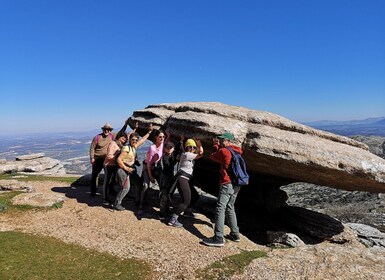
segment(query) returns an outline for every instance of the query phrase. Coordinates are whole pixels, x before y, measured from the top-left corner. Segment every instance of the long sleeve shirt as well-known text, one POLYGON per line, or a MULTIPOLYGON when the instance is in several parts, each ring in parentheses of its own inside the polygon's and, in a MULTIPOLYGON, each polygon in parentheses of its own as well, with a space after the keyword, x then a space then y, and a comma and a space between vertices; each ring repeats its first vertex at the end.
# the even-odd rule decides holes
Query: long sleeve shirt
POLYGON ((97 158, 105 158, 107 153, 108 146, 113 140, 113 136, 107 135, 109 136, 105 136, 102 134, 104 133, 100 134, 94 137, 92 142, 90 146, 90 150, 89 151, 91 160, 97 158))
MULTIPOLYGON (((222 185, 226 184, 231 183, 231 179, 228 171, 229 169, 230 164, 232 156, 230 151, 226 148, 220 148, 216 145, 213 152, 210 156, 210 159, 220 164, 220 184, 222 185)), ((242 154, 243 152, 241 148, 237 146, 233 145, 229 145, 229 147, 233 149, 236 153, 242 154)))

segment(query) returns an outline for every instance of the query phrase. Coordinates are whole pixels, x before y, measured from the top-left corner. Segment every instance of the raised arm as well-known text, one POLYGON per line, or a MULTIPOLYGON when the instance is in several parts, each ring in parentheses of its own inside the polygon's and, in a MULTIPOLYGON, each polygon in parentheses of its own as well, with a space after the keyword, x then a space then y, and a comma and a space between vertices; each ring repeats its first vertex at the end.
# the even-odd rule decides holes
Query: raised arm
MULTIPOLYGON (((136 131, 138 127, 138 122, 135 123, 135 128, 127 134, 127 139, 129 139, 131 134, 135 132, 136 132, 136 131)), ((126 123, 128 120, 127 118, 127 120, 126 123)))
POLYGON ((120 133, 121 132, 125 132, 128 125, 129 118, 127 118, 127 121, 126 119, 125 123, 116 135, 120 133))
POLYGON ((140 147, 148 138, 153 130, 153 125, 151 124, 150 123, 148 133, 141 138, 140 141, 137 142, 136 148, 140 147))
POLYGON ((199 159, 199 158, 203 157, 203 153, 204 153, 203 147, 200 139, 196 139, 195 142, 196 140, 197 148, 197 155, 195 159, 199 159))

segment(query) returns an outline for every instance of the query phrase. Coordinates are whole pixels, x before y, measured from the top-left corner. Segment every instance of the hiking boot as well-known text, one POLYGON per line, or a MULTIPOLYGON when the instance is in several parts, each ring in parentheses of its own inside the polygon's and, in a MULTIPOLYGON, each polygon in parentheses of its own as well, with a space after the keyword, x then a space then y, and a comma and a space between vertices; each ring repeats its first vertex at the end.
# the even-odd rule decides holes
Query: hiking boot
POLYGON ((218 237, 214 236, 210 238, 206 238, 202 240, 202 243, 208 246, 219 247, 223 247, 224 245, 224 243, 223 238, 218 237))
POLYGON ((230 240, 236 242, 240 242, 240 238, 239 234, 233 233, 231 233, 225 236, 225 237, 230 240))
POLYGON ((168 222, 168 225, 173 226, 178 228, 183 227, 183 223, 182 225, 178 220, 178 216, 175 214, 173 214, 168 222))
POLYGON ((118 211, 120 211, 127 210, 120 204, 118 204, 114 206, 114 209, 118 211))

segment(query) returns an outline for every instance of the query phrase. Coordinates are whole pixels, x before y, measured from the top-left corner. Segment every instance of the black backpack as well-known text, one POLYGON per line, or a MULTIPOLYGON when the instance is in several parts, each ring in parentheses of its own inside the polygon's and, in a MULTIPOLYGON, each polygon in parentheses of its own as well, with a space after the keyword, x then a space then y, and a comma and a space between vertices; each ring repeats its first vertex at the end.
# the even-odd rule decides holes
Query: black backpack
POLYGON ((249 176, 246 170, 246 165, 244 160, 242 156, 229 147, 226 147, 231 153, 232 156, 229 168, 229 174, 233 185, 241 186, 248 185, 249 183, 249 176))

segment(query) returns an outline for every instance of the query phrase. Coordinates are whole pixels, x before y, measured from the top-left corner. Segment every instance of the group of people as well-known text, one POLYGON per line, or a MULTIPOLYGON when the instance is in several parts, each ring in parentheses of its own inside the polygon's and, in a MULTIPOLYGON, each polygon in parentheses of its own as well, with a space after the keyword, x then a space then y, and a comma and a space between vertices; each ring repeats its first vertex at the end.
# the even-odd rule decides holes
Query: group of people
MULTIPOLYGON (((103 204, 108 205, 119 211, 126 210, 122 205, 123 198, 128 194, 131 184, 135 185, 137 190, 135 201, 138 208, 137 215, 141 217, 144 213, 144 206, 147 191, 151 183, 158 183, 159 187, 160 206, 159 219, 174 227, 184 227, 179 219, 180 215, 194 217, 192 207, 198 199, 199 195, 192 182, 194 165, 195 161, 203 157, 204 151, 201 140, 191 138, 186 140, 182 134, 180 140, 176 145, 170 141, 170 133, 159 130, 154 130, 152 124, 148 128, 148 132, 141 139, 137 131, 138 123, 131 132, 127 133, 128 119, 116 135, 112 134, 113 127, 107 123, 101 128, 102 132, 94 137, 90 146, 90 160, 92 167, 92 173, 90 191, 91 196, 95 196, 97 189, 97 179, 100 172, 104 169, 104 178, 102 192, 103 204), (149 137, 152 132, 155 139, 148 149, 143 163, 141 177, 136 170, 140 163, 137 156, 137 150, 149 137), (171 207, 171 198, 177 187, 182 201, 175 207, 171 207), (173 172, 178 163, 177 173, 173 172)), ((229 147, 237 153, 242 154, 242 149, 234 144, 234 135, 228 131, 213 139, 213 150, 209 157, 220 165, 220 187, 215 212, 214 237, 202 239, 202 243, 208 246, 220 247, 224 245, 224 237, 236 242, 240 241, 239 230, 234 205, 238 194, 240 190, 240 186, 232 184, 230 166, 232 157, 229 147), (229 235, 224 236, 225 218, 231 230, 229 235)))

